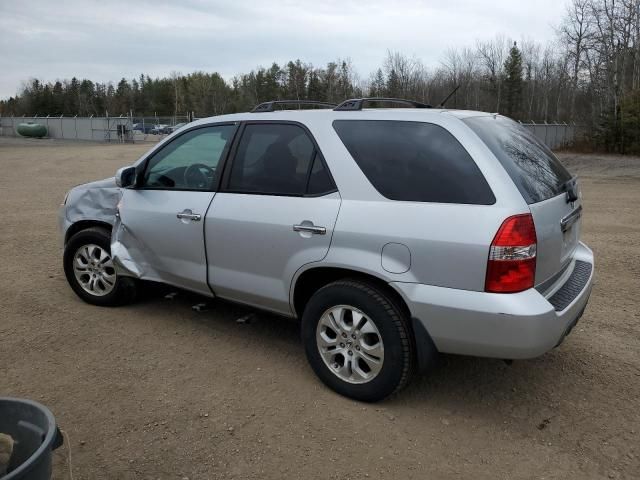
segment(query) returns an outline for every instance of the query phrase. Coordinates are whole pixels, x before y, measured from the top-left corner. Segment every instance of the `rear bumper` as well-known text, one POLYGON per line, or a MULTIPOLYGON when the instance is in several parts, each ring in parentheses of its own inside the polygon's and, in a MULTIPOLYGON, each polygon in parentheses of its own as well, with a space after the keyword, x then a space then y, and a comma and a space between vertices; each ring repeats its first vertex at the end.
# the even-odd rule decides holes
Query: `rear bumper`
POLYGON ((462 290, 419 284, 396 282, 391 284, 405 299, 413 317, 422 324, 431 337, 439 352, 509 359, 519 359, 532 358, 543 354, 559 344, 579 319, 585 308, 591 292, 594 275, 592 251, 580 242, 566 275, 551 289, 543 295, 535 289, 513 294, 497 294, 462 290), (568 280, 576 266, 576 261, 588 263, 591 267, 590 272, 582 287, 571 301, 563 303, 563 310, 556 311, 550 300, 553 296, 568 280))

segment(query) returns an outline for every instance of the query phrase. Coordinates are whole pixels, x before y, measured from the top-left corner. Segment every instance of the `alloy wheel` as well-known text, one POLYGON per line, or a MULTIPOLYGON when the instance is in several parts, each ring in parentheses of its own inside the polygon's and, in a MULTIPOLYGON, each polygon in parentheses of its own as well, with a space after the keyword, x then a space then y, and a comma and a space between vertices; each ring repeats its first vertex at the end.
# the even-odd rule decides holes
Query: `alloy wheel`
POLYGON ((116 274, 110 253, 98 245, 92 244, 80 246, 74 255, 73 262, 73 269, 75 277, 79 284, 87 293, 97 296, 103 296, 108 294, 114 289, 116 282, 116 274))
POLYGON ((318 323, 316 331, 316 339, 317 347, 325 364, 334 375, 346 382, 356 384, 367 383, 377 376, 382 368, 384 360, 384 347, 382 337, 376 325, 365 313, 354 307, 347 305, 339 305, 330 308, 323 313, 318 323))

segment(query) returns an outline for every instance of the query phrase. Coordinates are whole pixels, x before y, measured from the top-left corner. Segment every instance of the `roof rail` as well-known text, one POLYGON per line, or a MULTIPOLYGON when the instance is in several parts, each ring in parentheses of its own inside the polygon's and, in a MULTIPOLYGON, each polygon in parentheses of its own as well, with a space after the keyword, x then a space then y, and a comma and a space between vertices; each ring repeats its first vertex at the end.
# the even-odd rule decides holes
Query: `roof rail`
POLYGON ((367 97, 369 98, 350 99, 343 102, 333 109, 337 111, 347 111, 362 110, 365 103, 377 102, 398 103, 408 104, 416 108, 432 108, 431 105, 407 99, 378 97, 367 97))
POLYGON ((267 112, 273 112, 275 109, 275 105, 306 105, 321 106, 331 108, 336 107, 336 104, 332 103, 316 101, 308 100, 274 100, 272 101, 264 102, 259 104, 252 109, 250 113, 267 112))

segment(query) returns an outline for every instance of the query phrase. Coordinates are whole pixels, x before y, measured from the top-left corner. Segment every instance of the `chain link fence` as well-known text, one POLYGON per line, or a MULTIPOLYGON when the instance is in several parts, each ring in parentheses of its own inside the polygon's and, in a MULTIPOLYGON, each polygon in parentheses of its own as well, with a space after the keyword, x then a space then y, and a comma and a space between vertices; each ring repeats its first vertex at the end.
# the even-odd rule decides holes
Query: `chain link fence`
POLYGON ((0 136, 20 136, 17 131, 19 124, 37 124, 45 126, 47 130, 47 138, 99 141, 130 141, 129 135, 130 131, 130 119, 126 117, 53 117, 49 116, 41 117, 36 115, 31 117, 0 117, 0 136))
POLYGON ((520 122, 522 126, 526 128, 551 149, 560 149, 570 147, 584 135, 584 127, 575 124, 559 123, 524 123, 520 122))
MULTIPOLYGON (((192 116, 146 116, 142 117, 132 116, 108 117, 53 117, 49 116, 43 117, 37 115, 30 117, 0 117, 0 136, 20 136, 17 132, 18 125, 25 123, 32 123, 47 126, 47 138, 112 142, 134 142, 138 141, 157 142, 175 130, 196 119, 192 116)), ((569 147, 585 132, 582 127, 574 124, 560 123, 521 123, 522 126, 530 131, 552 149, 559 149, 569 147)))
POLYGON ((157 141, 193 120, 193 117, 187 116, 180 116, 160 117, 156 116, 136 117, 131 117, 131 129, 134 141, 157 141))
POLYGON ((17 130, 20 124, 36 124, 45 126, 47 130, 46 138, 108 142, 124 142, 147 141, 154 142, 158 141, 190 121, 190 116, 152 117, 136 117, 130 116, 108 117, 90 117, 37 116, 7 117, 0 117, 0 136, 10 136, 19 137, 17 130))

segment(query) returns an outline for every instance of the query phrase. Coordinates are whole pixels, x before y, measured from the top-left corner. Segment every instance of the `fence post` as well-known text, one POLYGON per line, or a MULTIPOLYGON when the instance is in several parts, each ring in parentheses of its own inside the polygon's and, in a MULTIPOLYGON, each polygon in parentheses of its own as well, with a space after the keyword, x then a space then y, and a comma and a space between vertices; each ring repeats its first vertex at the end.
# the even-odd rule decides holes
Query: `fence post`
POLYGON ((545 139, 544 141, 546 145, 548 145, 548 141, 547 137, 548 131, 548 124, 546 120, 544 121, 545 129, 545 139))
POLYGON ((537 137, 537 132, 535 122, 532 120, 530 120, 528 125, 531 125, 531 130, 530 130, 533 135, 537 137))
POLYGON ((135 139, 133 129, 133 114, 132 110, 129 111, 129 115, 128 124, 129 132, 131 143, 135 143, 135 139))

